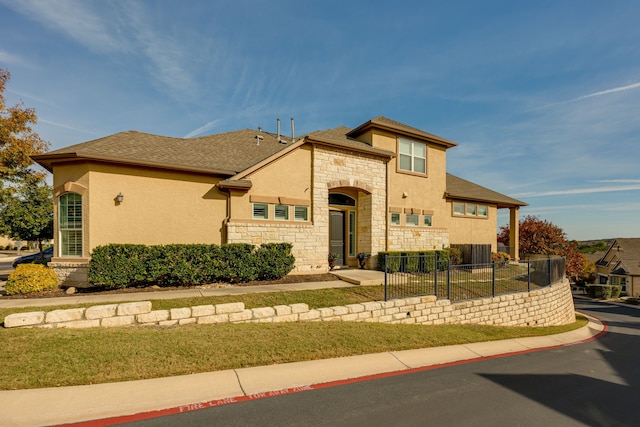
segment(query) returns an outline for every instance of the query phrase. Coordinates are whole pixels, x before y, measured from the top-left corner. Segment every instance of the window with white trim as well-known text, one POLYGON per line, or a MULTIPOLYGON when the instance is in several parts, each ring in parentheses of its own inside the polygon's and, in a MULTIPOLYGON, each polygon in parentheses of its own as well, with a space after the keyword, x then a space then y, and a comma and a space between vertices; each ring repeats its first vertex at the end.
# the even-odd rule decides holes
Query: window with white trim
POLYGON ((308 219, 308 207, 306 206, 295 206, 294 209, 294 220, 297 221, 307 221, 308 219))
POLYGON ((419 215, 415 214, 406 214, 405 221, 405 225, 408 226, 418 226, 419 224, 419 215))
POLYGON ((268 219, 268 217, 269 205, 265 203, 253 203, 252 209, 253 211, 252 215, 253 219, 259 219, 264 220, 268 219))
POLYGON ((391 215, 391 224, 394 225, 400 225, 400 213, 392 212, 391 215))
POLYGON ((488 218, 488 205, 484 205, 472 203, 453 202, 453 216, 461 216, 477 218, 488 218))
POLYGON ((70 192, 62 194, 59 198, 58 220, 60 239, 60 256, 82 256, 82 242, 83 238, 82 227, 82 195, 70 192))
POLYGON ((423 220, 423 225, 426 227, 431 227, 432 225, 432 215, 428 214, 425 214, 423 220))
POLYGON ((425 143, 399 138, 398 142, 399 150, 399 154, 398 169, 405 171, 413 172, 422 174, 426 174, 426 160, 427 148, 425 143))
POLYGON ((289 207, 288 205, 284 205, 276 204, 274 208, 274 216, 275 220, 281 220, 281 221, 290 219, 289 218, 289 207))

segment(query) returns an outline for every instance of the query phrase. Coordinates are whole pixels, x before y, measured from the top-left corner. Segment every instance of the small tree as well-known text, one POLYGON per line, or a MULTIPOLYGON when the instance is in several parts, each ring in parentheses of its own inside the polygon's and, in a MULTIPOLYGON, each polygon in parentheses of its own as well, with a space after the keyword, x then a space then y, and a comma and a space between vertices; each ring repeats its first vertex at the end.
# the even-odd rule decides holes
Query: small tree
POLYGON ((48 147, 48 143, 40 138, 38 134, 31 127, 37 123, 37 116, 34 109, 25 108, 23 104, 19 104, 12 107, 7 107, 4 96, 5 87, 10 78, 10 73, 6 70, 0 68, 0 196, 13 193, 15 187, 21 185, 32 176, 43 177, 43 173, 37 172, 30 168, 33 163, 30 156, 44 153, 48 147))
MULTIPOLYGON (((587 270, 588 265, 588 261, 584 255, 577 252, 577 245, 568 241, 563 230, 550 222, 533 216, 526 216, 520 221, 519 228, 519 241, 521 253, 533 254, 557 255, 566 257, 566 273, 567 277, 576 282, 583 280, 587 280, 589 274, 587 270)), ((498 241, 508 246, 510 242, 510 232, 509 225, 500 226, 500 231, 498 234, 498 241)))
POLYGON ((33 241, 37 241, 42 257, 43 241, 53 238, 53 212, 52 189, 44 180, 31 176, 22 186, 17 189, 15 194, 4 198, 0 219, 0 233, 8 235, 15 239, 33 241))

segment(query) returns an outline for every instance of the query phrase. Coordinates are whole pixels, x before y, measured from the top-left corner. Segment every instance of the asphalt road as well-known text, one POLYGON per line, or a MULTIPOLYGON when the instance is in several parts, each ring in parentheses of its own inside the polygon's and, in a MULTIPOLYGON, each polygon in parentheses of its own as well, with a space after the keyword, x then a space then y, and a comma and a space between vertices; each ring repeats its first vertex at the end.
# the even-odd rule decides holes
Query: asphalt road
POLYGON ((226 405, 127 424, 131 426, 308 426, 579 426, 629 426, 640 425, 637 405, 640 401, 640 310, 611 304, 577 300, 576 309, 600 318, 608 324, 609 331, 597 340, 577 345, 451 366, 414 373, 226 405))

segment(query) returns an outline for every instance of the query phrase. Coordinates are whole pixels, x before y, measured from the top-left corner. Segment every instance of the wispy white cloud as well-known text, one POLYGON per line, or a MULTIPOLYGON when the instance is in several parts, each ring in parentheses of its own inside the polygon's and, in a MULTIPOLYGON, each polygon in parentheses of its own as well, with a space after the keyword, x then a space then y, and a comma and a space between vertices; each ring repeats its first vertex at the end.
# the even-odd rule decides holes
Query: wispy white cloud
POLYGON ((200 127, 194 130, 189 132, 185 135, 184 134, 184 138, 191 138, 205 133, 206 132, 210 131, 223 122, 223 119, 217 119, 211 121, 200 127))
POLYGON ((15 65, 23 65, 27 64, 27 61, 22 57, 3 50, 0 50, 0 63, 2 64, 15 65))
POLYGON ((608 192, 631 191, 640 190, 640 184, 635 185, 601 187, 581 188, 562 190, 557 190, 536 192, 522 193, 516 195, 513 197, 540 197, 549 196, 566 195, 587 194, 608 192))
POLYGON ((640 88, 640 82, 635 83, 624 86, 621 86, 610 89, 600 91, 588 94, 574 99, 575 100, 580 100, 589 98, 599 96, 605 95, 613 93, 626 91, 635 89, 640 88))
POLYGON ((61 31, 77 42, 95 51, 102 52, 125 50, 127 45, 124 40, 116 36, 114 32, 110 30, 106 22, 94 11, 90 9, 89 3, 77 0, 63 0, 42 2, 35 0, 11 1, 1 0, 6 6, 32 19, 41 23, 48 28, 61 31))
POLYGON ((92 135, 98 135, 94 132, 79 128, 69 125, 45 119, 38 119, 39 123, 44 123, 53 126, 57 127, 87 134, 92 135))

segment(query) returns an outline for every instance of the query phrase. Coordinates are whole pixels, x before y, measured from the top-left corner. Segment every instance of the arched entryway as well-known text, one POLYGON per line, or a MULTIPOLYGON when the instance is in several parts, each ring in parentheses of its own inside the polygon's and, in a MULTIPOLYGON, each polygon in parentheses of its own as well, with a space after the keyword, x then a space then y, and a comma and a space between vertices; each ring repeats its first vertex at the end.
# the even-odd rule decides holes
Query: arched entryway
POLYGON ((370 205, 370 194, 357 188, 346 187, 332 189, 329 193, 329 249, 331 254, 336 254, 336 266, 357 266, 357 252, 371 252, 371 235, 366 231, 370 230, 370 215, 367 216, 366 206, 370 205))

